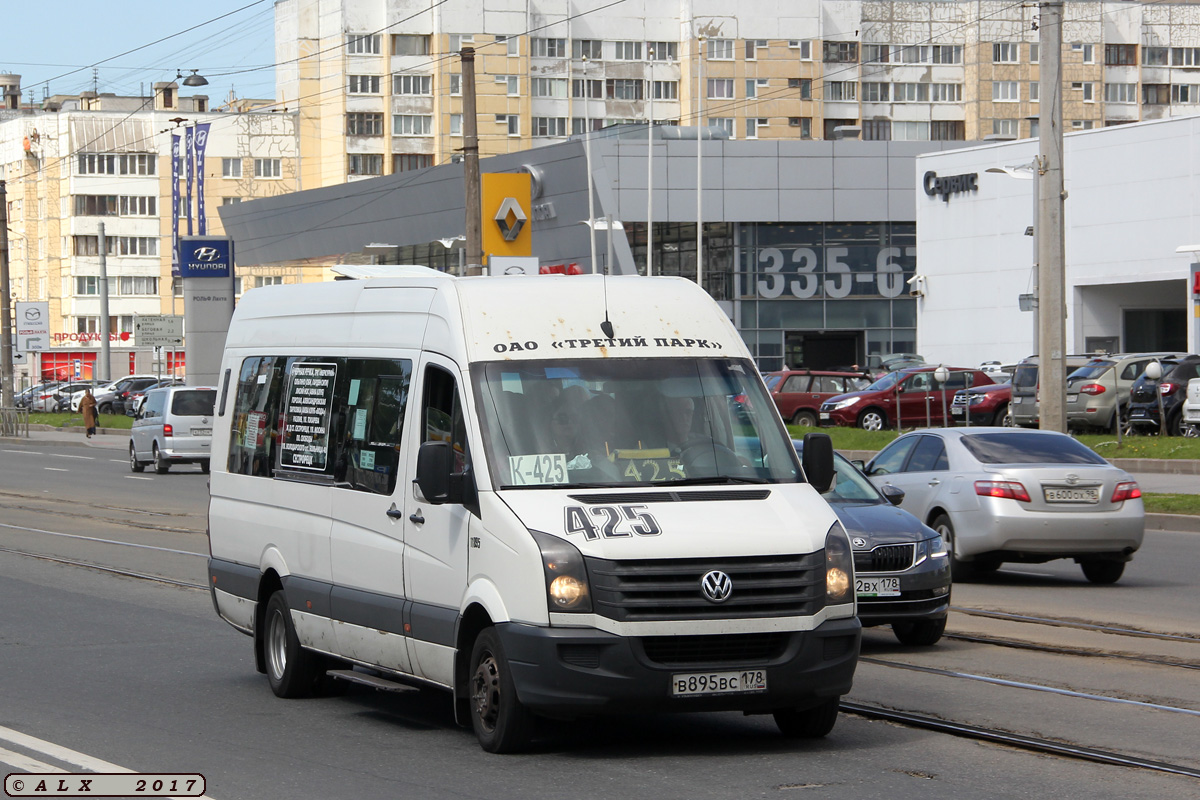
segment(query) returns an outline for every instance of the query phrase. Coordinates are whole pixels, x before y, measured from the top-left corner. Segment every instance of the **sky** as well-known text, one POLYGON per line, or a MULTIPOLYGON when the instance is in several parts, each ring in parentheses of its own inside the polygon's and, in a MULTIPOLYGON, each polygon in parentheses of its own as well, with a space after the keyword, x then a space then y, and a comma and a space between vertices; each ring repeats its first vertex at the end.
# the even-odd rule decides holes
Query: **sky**
POLYGON ((274 98, 274 0, 207 0, 202 3, 183 3, 173 0, 34 0, 22 3, 4 2, 5 18, 0 34, 0 73, 21 74, 24 102, 33 88, 35 103, 40 103, 48 81, 49 94, 73 94, 92 89, 124 95, 148 95, 154 82, 173 80, 179 70, 186 76, 194 69, 209 80, 208 87, 182 88, 182 95, 207 94, 214 106, 224 102, 231 89, 241 98, 274 98), (93 67, 98 70, 93 87, 93 67))

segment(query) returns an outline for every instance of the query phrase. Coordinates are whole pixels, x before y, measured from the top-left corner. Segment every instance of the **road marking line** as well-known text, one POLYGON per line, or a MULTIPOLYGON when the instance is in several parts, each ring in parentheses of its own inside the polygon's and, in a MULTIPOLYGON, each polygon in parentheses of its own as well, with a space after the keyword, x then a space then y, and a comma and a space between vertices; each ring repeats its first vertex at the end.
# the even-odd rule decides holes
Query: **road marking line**
POLYGON ((125 478, 128 479, 148 481, 153 481, 153 478, 142 476, 126 475, 125 478))
POLYGON ((10 766, 14 769, 26 772, 42 773, 51 772, 61 773, 65 770, 31 758, 27 756, 4 748, 0 748, 0 762, 10 766))
POLYGON ((94 457, 88 456, 77 455, 63 454, 49 453, 48 455, 53 457, 68 458, 90 460, 94 460, 94 457))
POLYGON ((64 468, 45 467, 42 469, 49 471, 59 471, 66 472, 71 470, 64 468))

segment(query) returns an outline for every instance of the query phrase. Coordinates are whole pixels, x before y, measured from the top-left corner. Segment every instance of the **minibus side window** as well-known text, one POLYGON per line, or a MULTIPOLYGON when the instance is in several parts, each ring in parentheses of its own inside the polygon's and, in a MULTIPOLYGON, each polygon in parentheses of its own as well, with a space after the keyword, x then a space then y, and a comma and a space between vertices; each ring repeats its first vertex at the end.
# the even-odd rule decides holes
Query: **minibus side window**
POLYGON ((270 477, 275 459, 277 424, 283 375, 283 358, 267 357, 249 358, 242 362, 231 421, 231 437, 227 469, 230 473, 270 477))
POLYGON ((455 456, 453 473, 463 473, 470 463, 465 420, 454 377, 444 370, 430 365, 426 370, 422 414, 424 425, 421 441, 448 441, 452 444, 455 456))
POLYGON ((337 359, 340 365, 330 429, 332 477, 338 487, 389 495, 394 491, 400 462, 399 451, 411 378, 412 361, 397 359, 337 359))

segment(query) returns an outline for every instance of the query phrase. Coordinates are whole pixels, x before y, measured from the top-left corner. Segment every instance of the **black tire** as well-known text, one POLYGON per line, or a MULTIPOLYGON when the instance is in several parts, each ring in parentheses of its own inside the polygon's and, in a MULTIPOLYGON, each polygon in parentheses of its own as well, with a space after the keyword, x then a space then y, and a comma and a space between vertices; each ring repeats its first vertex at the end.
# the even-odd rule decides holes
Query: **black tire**
POLYGON ((958 560, 956 556, 956 537, 952 522, 947 514, 940 514, 931 521, 930 526, 942 536, 944 542, 951 561, 951 573, 953 581, 968 579, 975 576, 976 572, 972 563, 958 560))
POLYGON ((204 460, 200 462, 200 466, 202 473, 206 474, 210 473, 210 460, 204 460))
POLYGON ((878 431, 887 428, 887 418, 884 412, 875 408, 868 408, 859 415, 857 422, 858 427, 865 430, 878 431))
POLYGON ((997 409, 993 418, 992 424, 995 426, 1006 427, 1014 427, 1008 404, 1004 404, 997 409))
POLYGON ((1122 575, 1125 567, 1125 562, 1098 559, 1081 560, 1080 565, 1085 576, 1089 582, 1101 585, 1107 585, 1116 583, 1122 575))
POLYGON ((133 473, 143 473, 146 463, 139 461, 136 457, 134 446, 131 441, 129 449, 130 459, 130 468, 133 473))
POLYGON ((112 403, 106 403, 97 407, 97 414, 112 414, 112 403))
POLYGON ((790 423, 794 426, 803 427, 813 427, 817 426, 817 417, 813 412, 805 410, 799 410, 793 416, 790 423))
POLYGON ((899 642, 906 645, 917 646, 931 646, 935 644, 942 638, 946 625, 946 617, 935 620, 911 620, 892 623, 893 632, 899 642))
POLYGON ((471 711, 472 726, 482 749, 492 753, 513 753, 525 749, 532 740, 534 729, 534 717, 521 703, 517 695, 508 662, 500 639, 494 628, 488 627, 479 633, 472 648, 468 689, 471 711))
POLYGON ((321 659, 318 655, 303 649, 299 643, 285 598, 284 591, 275 591, 269 600, 264 618, 263 640, 262 644, 267 676, 271 689, 276 696, 284 698, 306 697, 312 695, 319 679, 321 659))
POLYGON ((1178 408, 1167 414, 1167 419, 1166 432, 1168 436, 1177 436, 1182 437, 1187 436, 1187 430, 1189 426, 1183 422, 1182 415, 1182 408, 1178 408))
POLYGON ((153 448, 153 463, 156 474, 165 474, 169 471, 170 465, 162 455, 156 444, 153 448))
POLYGON ((777 726, 784 737, 796 739, 810 739, 823 738, 831 732, 835 725, 839 711, 840 699, 835 697, 815 707, 803 710, 787 709, 779 709, 772 713, 777 726))

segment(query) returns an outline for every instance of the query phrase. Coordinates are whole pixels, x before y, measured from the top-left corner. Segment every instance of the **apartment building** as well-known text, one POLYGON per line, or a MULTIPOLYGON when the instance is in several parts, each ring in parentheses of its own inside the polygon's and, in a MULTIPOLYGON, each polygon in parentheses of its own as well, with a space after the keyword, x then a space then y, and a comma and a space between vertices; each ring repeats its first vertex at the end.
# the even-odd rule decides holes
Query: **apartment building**
MULTIPOLYGON (((50 350, 26 358, 20 372, 29 379, 60 374, 78 360, 90 378, 103 335, 109 336, 112 375, 155 369, 182 371, 182 356, 135 349, 134 322, 136 315, 182 314, 181 284, 172 280, 172 244, 176 218, 180 235, 223 233, 217 207, 299 190, 295 114, 265 111, 236 113, 210 109, 207 96, 180 97, 177 83, 155 83, 153 97, 123 97, 95 92, 48 98, 40 108, 20 107, 19 75, 0 76, 6 101, 0 112, 0 179, 6 180, 10 254, 10 289, 13 301, 47 301, 50 314, 50 350), (101 330, 100 223, 104 224, 110 330, 101 330), (185 143, 200 131, 190 172, 184 147, 174 183, 173 136, 185 143)), ((293 279, 298 268, 257 267, 239 271, 240 289, 293 279)))
MULTIPOLYGON (((1039 57, 1036 5, 946 0, 810 0, 783 7, 764 0, 746 0, 734 6, 705 0, 629 0, 618 5, 557 3, 540 0, 451 0, 422 9, 386 0, 278 0, 276 7, 277 89, 279 102, 298 111, 304 186, 319 186, 446 163, 463 147, 462 47, 474 48, 480 154, 511 153, 625 122, 721 126, 735 139, 831 139, 847 135, 870 140, 946 141, 1037 136, 1039 57)), ((1200 6, 1188 3, 1068 2, 1064 10, 1064 123, 1068 131, 1200 113, 1200 6)))

